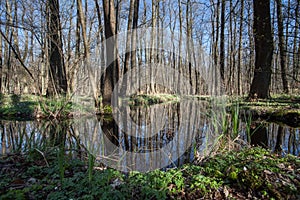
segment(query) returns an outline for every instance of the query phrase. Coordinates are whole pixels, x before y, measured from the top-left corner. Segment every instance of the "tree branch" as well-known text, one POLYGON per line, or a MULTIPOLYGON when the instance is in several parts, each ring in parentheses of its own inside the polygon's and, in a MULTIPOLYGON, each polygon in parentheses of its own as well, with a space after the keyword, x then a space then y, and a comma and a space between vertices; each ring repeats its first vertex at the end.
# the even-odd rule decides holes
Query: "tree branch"
POLYGON ((19 62, 20 62, 22 66, 32 79, 33 81, 34 79, 34 78, 32 74, 25 65, 21 58, 20 57, 20 56, 15 49, 11 43, 2 31, 0 28, 0 33, 7 42, 11 48, 14 53, 17 60, 19 60, 19 62))

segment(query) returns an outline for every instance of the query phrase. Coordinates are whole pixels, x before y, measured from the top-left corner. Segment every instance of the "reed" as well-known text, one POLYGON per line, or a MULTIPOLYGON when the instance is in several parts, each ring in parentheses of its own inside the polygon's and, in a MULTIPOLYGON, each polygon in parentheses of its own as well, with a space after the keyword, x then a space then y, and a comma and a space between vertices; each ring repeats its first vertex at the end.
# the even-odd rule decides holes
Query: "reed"
POLYGON ((232 123, 232 130, 229 132, 231 132, 231 136, 234 138, 238 137, 239 133, 239 126, 240 118, 239 120, 240 112, 240 108, 238 103, 235 103, 234 107, 232 108, 232 112, 231 116, 232 120, 231 119, 232 123))

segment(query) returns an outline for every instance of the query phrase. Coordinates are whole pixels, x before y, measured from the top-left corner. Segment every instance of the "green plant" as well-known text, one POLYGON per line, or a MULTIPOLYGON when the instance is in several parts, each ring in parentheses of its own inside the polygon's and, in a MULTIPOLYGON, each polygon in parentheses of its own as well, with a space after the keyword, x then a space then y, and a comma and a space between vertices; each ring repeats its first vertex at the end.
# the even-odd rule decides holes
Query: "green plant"
POLYGON ((204 196, 209 192, 211 192, 211 190, 214 190, 218 188, 223 183, 217 181, 213 178, 207 177, 201 174, 197 174, 192 176, 191 185, 191 189, 196 190, 202 194, 204 196))
POLYGON ((12 104, 16 105, 17 104, 20 102, 21 96, 16 94, 12 94, 10 98, 11 98, 12 104))
POLYGON ((0 115, 10 119, 11 118, 30 118, 33 116, 35 105, 36 107, 36 102, 30 99, 25 96, 15 95, 16 94, 8 95, 3 95, 2 93, 2 97, 0 99, 0 106, 1 104, 0 111, 0 115))
POLYGON ((48 117, 51 118, 57 119, 58 118, 66 118, 71 111, 72 107, 72 103, 70 99, 70 97, 66 97, 62 96, 64 97, 56 97, 48 98, 46 99, 41 97, 39 100, 39 107, 43 115, 48 117))
POLYGON ((238 136, 239 132, 239 105, 240 104, 236 103, 232 110, 232 137, 235 138, 238 136))
POLYGON ((105 105, 102 110, 103 115, 104 114, 108 114, 106 115, 111 114, 112 114, 113 111, 112 106, 108 105, 105 105))

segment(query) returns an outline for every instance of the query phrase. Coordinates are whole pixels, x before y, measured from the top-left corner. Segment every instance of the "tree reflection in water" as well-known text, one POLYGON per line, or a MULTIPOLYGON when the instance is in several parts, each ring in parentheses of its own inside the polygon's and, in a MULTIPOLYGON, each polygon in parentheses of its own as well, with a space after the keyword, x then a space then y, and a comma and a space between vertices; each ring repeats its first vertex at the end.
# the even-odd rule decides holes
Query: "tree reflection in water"
MULTIPOLYGON (((75 119, 66 121, 14 121, 0 120, 0 151, 2 155, 19 152, 25 152, 35 149, 43 152, 50 148, 62 147, 72 156, 81 157, 83 152, 89 151, 100 161, 104 161, 108 164, 119 165, 119 169, 124 170, 129 170, 123 168, 130 168, 143 171, 143 168, 146 164, 151 169, 156 167, 180 165, 193 160, 195 150, 202 152, 206 151, 208 146, 212 145, 216 136, 221 133, 216 128, 208 114, 209 105, 202 103, 195 103, 188 101, 184 103, 177 103, 161 104, 148 107, 129 107, 125 114, 126 118, 121 120, 112 118, 106 119, 95 116, 95 117, 75 119), (136 156, 127 157, 131 153, 136 156), (189 119, 185 116, 191 116, 189 119), (138 154, 144 155, 139 157, 138 154), (156 152, 151 154, 148 152, 156 152)), ((288 153, 299 155, 300 147, 299 128, 294 128, 274 123, 269 123, 253 122, 251 127, 251 144, 256 145, 264 146, 283 154, 288 153)), ((240 132, 241 136, 245 135, 245 123, 240 121, 240 132)))

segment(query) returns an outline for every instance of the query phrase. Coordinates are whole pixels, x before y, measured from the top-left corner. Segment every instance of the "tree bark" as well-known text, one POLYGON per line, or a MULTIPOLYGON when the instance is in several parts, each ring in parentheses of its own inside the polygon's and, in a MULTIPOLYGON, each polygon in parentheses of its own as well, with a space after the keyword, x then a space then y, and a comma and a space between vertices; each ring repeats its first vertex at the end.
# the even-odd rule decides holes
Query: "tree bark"
POLYGON ((130 5, 128 19, 127 27, 126 44, 125 57, 124 70, 124 74, 126 74, 129 69, 131 50, 131 37, 132 31, 133 15, 135 0, 130 0, 130 5))
POLYGON ((225 0, 222 0, 221 5, 221 18, 220 41, 220 75, 221 81, 220 90, 221 92, 225 92, 225 0))
POLYGON ((260 98, 269 98, 269 91, 271 76, 271 67, 273 51, 273 40, 271 30, 270 4, 270 0, 253 0, 254 6, 254 22, 253 29, 255 44, 255 62, 254 77, 250 88, 249 99, 260 98))
MULTIPOLYGON (((300 79, 298 78, 299 74, 300 66, 300 54, 299 56, 300 51, 300 43, 298 40, 298 44, 297 44, 297 39, 299 31, 299 19, 297 14, 295 17, 295 24, 293 45, 293 73, 292 75, 294 84, 293 84, 295 88, 295 85, 297 85, 300 79), (298 52, 297 54, 297 46, 298 45, 298 52)), ((295 12, 295 13, 299 13, 299 6, 300 2, 298 0, 296 5, 295 12)))
POLYGON ((286 47, 283 30, 283 18, 281 9, 282 5, 281 4, 281 0, 276 0, 277 10, 277 14, 278 32, 279 42, 280 58, 281 76, 282 80, 284 93, 288 94, 289 92, 289 88, 287 78, 286 72, 287 74, 286 63, 286 47))
POLYGON ((99 98, 99 93, 96 84, 95 76, 94 75, 90 65, 90 51, 89 44, 86 32, 86 23, 85 18, 86 18, 83 13, 82 3, 81 0, 77 0, 77 6, 79 17, 80 22, 81 26, 81 31, 83 40, 84 48, 84 55, 85 61, 84 59, 85 66, 87 69, 89 76, 89 80, 91 84, 92 88, 93 96, 96 109, 97 107, 98 109, 100 105, 99 98))
POLYGON ((157 62, 157 43, 156 39, 157 33, 157 18, 158 14, 157 10, 158 8, 159 0, 152 0, 152 11, 151 20, 152 24, 151 39, 150 43, 151 47, 150 52, 150 74, 149 74, 151 82, 150 85, 151 86, 147 88, 147 93, 153 93, 157 92, 155 90, 154 79, 155 73, 152 66, 156 64, 157 62))
MULTIPOLYGON (((213 11, 212 22, 212 53, 213 61, 212 72, 214 73, 215 77, 218 77, 220 69, 219 66, 220 62, 219 61, 219 50, 218 46, 219 42, 219 36, 220 30, 219 26, 220 24, 219 20, 220 10, 220 0, 218 0, 216 5, 215 6, 214 1, 211 0, 211 4, 214 9, 213 11)), ((212 89, 211 93, 218 95, 220 90, 220 86, 218 78, 215 78, 214 81, 214 86, 212 89)))
POLYGON ((192 68, 192 62, 191 49, 192 31, 192 26, 190 16, 191 8, 190 10, 191 5, 191 1, 189 0, 187 0, 186 5, 186 37, 187 35, 186 42, 186 50, 187 48, 186 55, 186 61, 189 63, 186 63, 185 67, 187 67, 187 68, 189 83, 191 87, 191 91, 188 91, 189 94, 193 94, 193 90, 194 84, 193 86, 192 68))
POLYGON ((135 0, 134 5, 133 19, 132 23, 133 35, 132 33, 131 43, 133 51, 131 53, 131 67, 137 67, 136 51, 136 47, 137 31, 134 29, 137 29, 139 12, 139 4, 140 0, 135 0))
POLYGON ((49 51, 49 60, 50 64, 49 73, 49 78, 47 91, 47 95, 51 96, 56 95, 65 95, 67 91, 67 86, 66 73, 64 63, 62 47, 61 28, 59 8, 59 0, 48 0, 47 5, 48 3, 49 9, 49 22, 47 23, 48 27, 49 51))
POLYGON ((14 29, 10 30, 11 28, 9 25, 13 23, 12 14, 11 8, 10 1, 6 0, 5 8, 6 10, 6 16, 7 24, 5 28, 5 33, 6 34, 2 35, 7 42, 4 46, 4 61, 5 65, 4 65, 6 68, 4 73, 3 88, 4 91, 10 93, 10 89, 9 84, 10 86, 11 68, 11 56, 12 40, 13 30, 14 29))
POLYGON ((114 87, 114 84, 118 81, 119 77, 119 61, 116 55, 117 54, 116 41, 115 35, 117 26, 116 21, 114 2, 114 0, 103 0, 104 14, 105 31, 106 45, 106 66, 104 78, 103 97, 102 101, 104 106, 107 105, 111 105, 111 98, 114 87))
POLYGON ((241 77, 242 59, 242 53, 243 55, 242 44, 243 26, 244 4, 244 0, 241 0, 240 17, 239 35, 238 55, 238 61, 237 78, 237 94, 240 95, 241 95, 242 91, 241 81, 241 77))
MULTIPOLYGON (((177 55, 181 55, 182 44, 183 36, 183 20, 182 11, 181 0, 178 0, 178 4, 179 24, 179 36, 178 47, 178 51, 177 55)), ((182 71, 182 60, 181 56, 176 56, 178 57, 177 64, 178 68, 178 72, 181 73, 182 71)), ((178 80, 174 80, 178 82, 178 91, 180 91, 181 87, 180 89, 181 81, 182 81, 180 77, 182 76, 178 76, 178 80)), ((175 55, 174 58, 175 59, 176 59, 175 55)), ((176 61, 175 62, 176 64, 176 61)))

